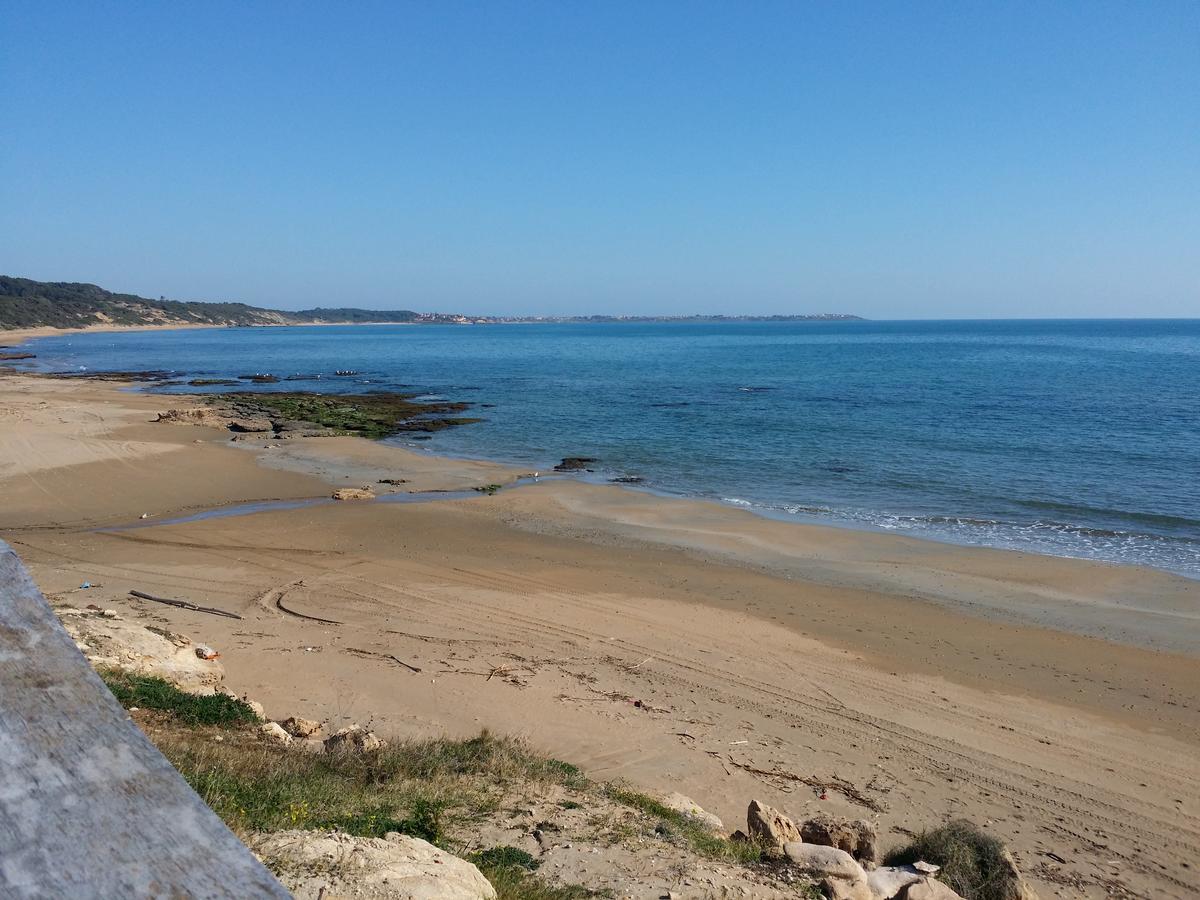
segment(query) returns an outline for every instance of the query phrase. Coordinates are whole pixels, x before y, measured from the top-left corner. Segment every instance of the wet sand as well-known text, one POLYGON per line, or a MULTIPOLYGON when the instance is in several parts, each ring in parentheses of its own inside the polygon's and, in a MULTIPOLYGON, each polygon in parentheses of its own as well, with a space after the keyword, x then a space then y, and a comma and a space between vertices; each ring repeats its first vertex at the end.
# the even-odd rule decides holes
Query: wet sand
POLYGON ((360 486, 385 477, 409 479, 397 491, 455 490, 514 480, 519 472, 485 463, 446 460, 350 438, 234 443, 214 428, 150 424, 156 412, 188 401, 121 392, 113 384, 0 377, 0 534, 23 556, 44 591, 168 625, 220 648, 232 683, 277 712, 364 723, 402 734, 471 733, 483 727, 521 735, 596 775, 685 792, 737 828, 752 796, 801 816, 820 810, 877 818, 885 847, 951 816, 968 816, 1008 841, 1045 896, 1110 896, 1121 885, 1137 897, 1187 897, 1200 887, 1193 854, 1200 843, 1200 583, 1146 569, 945 545, 896 536, 773 522, 726 507, 556 479, 468 499, 416 504, 375 502, 323 503, 165 526, 157 520, 248 501, 328 498, 332 486, 360 486), (243 612, 238 622, 130 599, 131 588, 243 612))

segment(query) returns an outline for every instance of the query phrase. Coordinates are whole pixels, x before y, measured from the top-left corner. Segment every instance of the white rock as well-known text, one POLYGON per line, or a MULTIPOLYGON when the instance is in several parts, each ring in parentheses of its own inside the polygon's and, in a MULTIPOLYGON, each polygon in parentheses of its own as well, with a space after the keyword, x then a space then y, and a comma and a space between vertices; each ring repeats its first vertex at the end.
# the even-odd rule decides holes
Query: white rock
POLYGON ((767 847, 778 849, 790 842, 800 842, 801 838, 799 830, 791 819, 776 809, 757 800, 752 800, 748 806, 747 817, 747 829, 750 837, 760 839, 767 847))
POLYGON ((332 494, 333 500, 371 500, 375 498, 374 492, 367 488, 342 488, 335 490, 332 494))
POLYGON ((960 895, 941 882, 931 877, 927 877, 909 887, 904 895, 906 900, 965 900, 960 895))
POLYGON ((833 847, 795 842, 788 842, 783 848, 784 855, 799 868, 819 881, 825 896, 831 900, 876 900, 868 881, 866 871, 849 853, 833 847))
POLYGON ((269 740, 282 745, 288 745, 292 743, 293 739, 277 722, 267 722, 260 726, 260 730, 269 740))
POLYGON ((381 749, 387 745, 372 732, 367 731, 360 726, 356 724, 339 730, 324 741, 325 751, 330 752, 357 751, 362 752, 381 749))
POLYGON ((282 881, 298 900, 351 896, 368 900, 495 900, 496 891, 475 866, 418 839, 390 832, 384 839, 354 837, 342 834, 305 831, 287 831, 249 837, 249 845, 273 870, 279 872, 282 881))
POLYGON ((911 866, 899 866, 895 867, 880 867, 868 873, 868 882, 874 895, 882 900, 889 900, 901 893, 904 889, 925 879, 926 875, 911 866))
POLYGON ((212 694, 223 681, 224 669, 219 661, 199 659, 190 649, 190 641, 159 629, 153 630, 135 622, 122 619, 88 615, 66 615, 59 613, 62 623, 77 645, 81 645, 93 666, 113 668, 134 674, 159 677, 188 692, 200 694, 212 694))
POLYGON ((303 738, 311 737, 321 730, 321 723, 316 721, 293 716, 281 721, 281 725, 291 734, 296 737, 303 738))

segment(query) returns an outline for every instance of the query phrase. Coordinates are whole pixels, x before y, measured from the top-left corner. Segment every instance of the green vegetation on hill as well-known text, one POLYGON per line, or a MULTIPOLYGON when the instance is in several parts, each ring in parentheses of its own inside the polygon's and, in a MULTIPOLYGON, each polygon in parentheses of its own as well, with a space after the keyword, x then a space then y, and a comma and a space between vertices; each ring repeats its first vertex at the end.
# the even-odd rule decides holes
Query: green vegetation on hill
POLYGON ((238 326, 319 323, 387 322, 406 323, 414 322, 443 323, 459 321, 459 316, 419 313, 409 310, 316 309, 288 312, 255 307, 240 303, 156 300, 129 294, 114 293, 90 283, 41 282, 19 277, 0 276, 0 329, 41 327, 74 328, 103 324, 120 325, 221 325, 238 326))
POLYGON ((279 324, 287 320, 283 314, 235 303, 207 303, 149 299, 127 294, 113 293, 91 284, 38 282, 29 279, 0 276, 0 328, 52 327, 75 328, 99 324, 130 325, 174 324, 228 324, 232 325, 279 324))

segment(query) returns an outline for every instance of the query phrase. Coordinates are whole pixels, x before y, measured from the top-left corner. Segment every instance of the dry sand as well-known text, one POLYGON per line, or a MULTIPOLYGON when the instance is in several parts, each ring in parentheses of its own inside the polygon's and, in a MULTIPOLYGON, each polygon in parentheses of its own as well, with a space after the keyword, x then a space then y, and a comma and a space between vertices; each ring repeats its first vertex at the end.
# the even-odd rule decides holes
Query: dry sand
POLYGON ((1149 570, 950 546, 892 536, 771 522, 723 507, 556 479, 470 499, 426 503, 326 502, 331 488, 405 477, 397 491, 452 489, 512 481, 518 473, 491 464, 445 460, 348 438, 234 444, 214 429, 149 424, 156 412, 185 401, 121 392, 111 384, 0 377, 0 535, 19 551, 46 593, 64 594, 89 580, 95 587, 68 596, 169 625, 221 649, 232 686, 262 700, 270 713, 363 722, 397 734, 469 734, 483 727, 520 735, 595 775, 688 794, 736 828, 753 796, 800 817, 819 810, 876 818, 886 847, 949 817, 968 816, 1009 842, 1044 896, 1191 897, 1200 889, 1200 667, 1200 583, 1149 570), (160 525, 198 510, 268 499, 315 501, 302 507, 160 525), (130 588, 240 611, 241 622, 128 599, 130 588))

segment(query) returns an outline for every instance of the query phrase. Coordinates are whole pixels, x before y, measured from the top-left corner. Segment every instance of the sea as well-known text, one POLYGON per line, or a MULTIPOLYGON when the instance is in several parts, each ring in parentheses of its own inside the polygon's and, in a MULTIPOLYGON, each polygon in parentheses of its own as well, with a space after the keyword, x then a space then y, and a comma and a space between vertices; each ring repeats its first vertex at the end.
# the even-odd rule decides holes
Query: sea
MULTIPOLYGON (((498 460, 545 472, 565 456, 594 457, 588 479, 642 478, 634 489, 713 500, 779 519, 891 532, 942 541, 1146 565, 1200 579, 1200 320, 905 321, 698 322, 250 328, 73 334, 36 340, 37 368, 56 371, 169 370, 188 380, 265 373, 302 378, 248 389, 335 392, 395 390, 425 398, 469 401, 482 422, 396 442, 437 454, 498 460)), ((205 388, 170 386, 149 389, 195 392, 205 388)))

